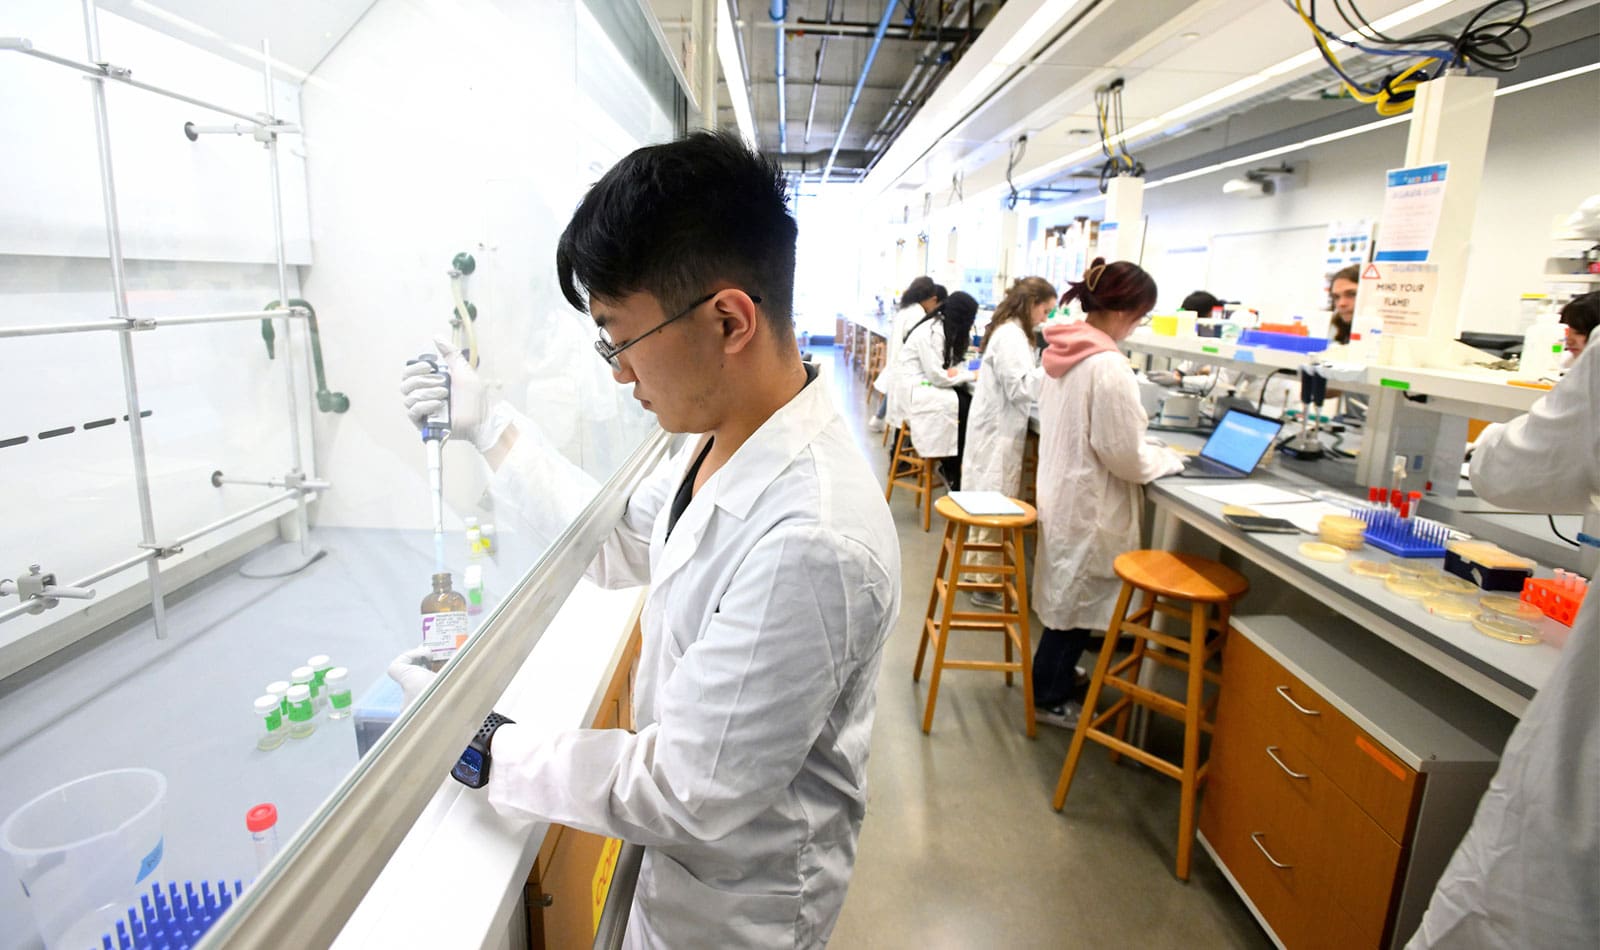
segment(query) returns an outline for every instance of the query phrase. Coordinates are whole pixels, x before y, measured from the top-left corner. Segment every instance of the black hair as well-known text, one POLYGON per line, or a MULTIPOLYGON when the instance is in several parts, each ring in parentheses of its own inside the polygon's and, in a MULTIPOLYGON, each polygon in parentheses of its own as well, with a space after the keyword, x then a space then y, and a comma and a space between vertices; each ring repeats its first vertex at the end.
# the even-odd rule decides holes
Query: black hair
POLYGON ((932 313, 939 316, 943 324, 945 345, 942 364, 947 369, 965 362, 972 335, 972 329, 978 309, 978 302, 970 295, 960 290, 948 296, 932 313))
POLYGON ((1185 297, 1180 306, 1179 310, 1192 311, 1202 318, 1209 318, 1214 309, 1222 305, 1222 301, 1214 295, 1204 290, 1197 290, 1185 297))
POLYGON ((1100 311, 1119 311, 1147 313, 1154 308, 1157 298, 1157 286, 1153 278, 1138 265, 1127 261, 1118 261, 1108 265, 1104 258, 1097 257, 1086 271, 1083 280, 1071 282, 1060 300, 1062 307, 1076 299, 1085 314, 1100 311))
POLYGON ((909 284, 899 301, 899 307, 903 309, 915 304, 919 304, 930 296, 934 296, 936 285, 930 277, 924 275, 916 278, 909 284))
POLYGON ((937 304, 941 304, 948 298, 949 293, 944 285, 935 283, 932 289, 932 294, 937 304))
POLYGON ((1559 322, 1585 337, 1591 334, 1600 322, 1600 290, 1577 296, 1562 307, 1559 322))
POLYGON ((786 205, 786 180, 780 168, 732 133, 699 131, 673 142, 636 149, 605 173, 583 197, 558 242, 555 267, 563 295, 577 310, 588 312, 590 298, 614 300, 642 291, 655 296, 668 314, 677 312, 724 280, 761 299, 760 307, 775 330, 793 332, 792 308, 797 226, 786 205))

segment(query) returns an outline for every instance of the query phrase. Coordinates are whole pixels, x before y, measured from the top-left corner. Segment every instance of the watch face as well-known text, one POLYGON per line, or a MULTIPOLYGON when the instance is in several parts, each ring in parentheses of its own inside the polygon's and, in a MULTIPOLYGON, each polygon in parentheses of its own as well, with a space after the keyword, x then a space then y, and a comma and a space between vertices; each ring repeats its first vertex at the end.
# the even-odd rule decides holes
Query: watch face
POLYGON ((484 754, 475 748, 468 747, 463 752, 460 758, 452 770, 452 777, 471 788, 481 788, 486 781, 484 754))

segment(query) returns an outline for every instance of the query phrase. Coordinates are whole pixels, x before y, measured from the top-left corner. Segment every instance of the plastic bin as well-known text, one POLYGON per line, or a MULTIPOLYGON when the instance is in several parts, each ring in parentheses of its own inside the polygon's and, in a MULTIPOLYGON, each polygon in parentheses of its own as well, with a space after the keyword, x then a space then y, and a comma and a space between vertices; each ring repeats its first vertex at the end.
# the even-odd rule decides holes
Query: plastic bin
POLYGON ((1238 341, 1239 346, 1261 346, 1273 349, 1302 353, 1320 352, 1327 349, 1329 342, 1326 338, 1303 336, 1294 334, 1269 332, 1257 329, 1250 329, 1243 332, 1238 341))
POLYGON ((0 825, 0 846, 9 855, 30 905, 39 933, 47 947, 75 950, 100 946, 102 934, 115 931, 116 922, 136 900, 139 886, 159 865, 163 850, 162 817, 167 781, 161 773, 149 769, 135 768, 96 773, 56 787, 22 805, 0 825))

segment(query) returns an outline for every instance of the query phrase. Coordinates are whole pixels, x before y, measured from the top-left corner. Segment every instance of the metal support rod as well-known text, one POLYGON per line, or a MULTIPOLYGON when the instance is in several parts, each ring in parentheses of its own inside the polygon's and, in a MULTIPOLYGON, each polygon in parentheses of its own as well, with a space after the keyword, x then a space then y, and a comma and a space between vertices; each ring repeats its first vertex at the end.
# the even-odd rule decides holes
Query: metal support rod
MULTIPOLYGON (((91 85, 114 302, 117 320, 129 321, 124 264, 113 172, 104 75, 91 75, 91 85)), ((124 329, 118 336, 136 490, 143 542, 148 545, 156 544, 155 530, 131 332, 124 329)), ((152 615, 157 638, 165 640, 167 633, 163 588, 158 566, 151 560, 146 563, 151 594, 152 615)), ((88 56, 93 62, 100 59, 97 12, 94 0, 82 0, 88 56)))
MULTIPOLYGON (((278 147, 277 139, 274 135, 266 144, 269 156, 278 292, 278 300, 283 307, 289 307, 278 147)), ((284 359, 290 427, 292 475, 304 472, 299 429, 298 401, 292 357, 284 359)), ((268 114, 275 113, 275 93, 269 40, 262 39, 262 51, 265 94, 268 114)), ((310 557, 309 528, 305 496, 300 493, 296 510, 296 523, 302 557, 310 557)), ((291 323, 285 318, 282 329, 286 350, 292 351, 291 323)))
POLYGON ((198 538, 232 524, 286 500, 303 498, 303 491, 289 490, 197 529, 179 537, 170 543, 175 547, 180 547, 198 538))
MULTIPOLYGON (((167 89, 132 79, 130 70, 104 63, 99 59, 98 38, 95 38, 95 48, 89 52, 91 63, 84 63, 34 49, 29 39, 17 37, 0 37, 0 51, 9 50, 77 70, 99 79, 108 79, 218 113, 241 119, 254 125, 276 126, 273 116, 253 115, 233 110, 167 89)), ((297 131, 297 129, 285 129, 282 131, 297 131)))
POLYGON ((876 34, 869 49, 856 84, 849 101, 824 168, 821 179, 825 184, 831 175, 834 163, 871 69, 890 21, 898 5, 898 0, 886 0, 884 12, 876 28, 876 34))
POLYGON ((40 336, 89 332, 130 330, 143 331, 164 327, 261 320, 285 316, 302 319, 310 317, 310 311, 300 307, 292 307, 286 312, 281 310, 233 312, 164 317, 117 318, 113 316, 103 321, 21 326, 0 328, 0 338, 40 336))

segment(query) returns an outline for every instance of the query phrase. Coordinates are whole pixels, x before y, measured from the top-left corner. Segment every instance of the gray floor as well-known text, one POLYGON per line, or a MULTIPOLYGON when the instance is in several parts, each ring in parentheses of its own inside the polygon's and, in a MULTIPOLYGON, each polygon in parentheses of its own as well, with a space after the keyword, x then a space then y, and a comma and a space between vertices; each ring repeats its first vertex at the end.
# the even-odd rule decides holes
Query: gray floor
MULTIPOLYGON (((910 679, 942 528, 938 521, 926 535, 909 496, 897 493, 891 506, 899 529, 905 585, 902 613, 883 661, 870 767, 870 800, 853 881, 832 945, 849 950, 868 948, 1266 947, 1272 945, 1209 857, 1197 844, 1189 883, 1173 877, 1178 811, 1177 784, 1141 766, 1110 764, 1103 748, 1087 748, 1063 812, 1055 813, 1049 803, 1071 734, 1041 724, 1036 740, 1025 736, 1020 682, 1009 690, 998 673, 951 671, 942 680, 931 736, 919 731, 928 677, 916 684, 910 679)), ((839 402, 859 434, 864 453, 886 470, 888 459, 877 434, 866 432, 864 391, 828 350, 821 351, 839 402)), ((952 642, 949 655, 999 659, 998 638, 971 632, 952 642)), ((1153 726, 1152 747, 1171 756, 1178 733, 1153 726)))

